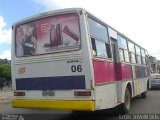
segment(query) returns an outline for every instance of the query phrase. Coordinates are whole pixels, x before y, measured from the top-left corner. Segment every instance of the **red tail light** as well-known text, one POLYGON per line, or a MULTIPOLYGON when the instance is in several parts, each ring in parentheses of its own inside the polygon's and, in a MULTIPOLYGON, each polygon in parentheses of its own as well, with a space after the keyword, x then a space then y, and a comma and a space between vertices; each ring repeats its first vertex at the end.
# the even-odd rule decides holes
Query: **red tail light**
POLYGON ((91 91, 74 91, 74 96, 91 96, 91 91))
POLYGON ((14 96, 25 96, 25 92, 14 92, 14 96))

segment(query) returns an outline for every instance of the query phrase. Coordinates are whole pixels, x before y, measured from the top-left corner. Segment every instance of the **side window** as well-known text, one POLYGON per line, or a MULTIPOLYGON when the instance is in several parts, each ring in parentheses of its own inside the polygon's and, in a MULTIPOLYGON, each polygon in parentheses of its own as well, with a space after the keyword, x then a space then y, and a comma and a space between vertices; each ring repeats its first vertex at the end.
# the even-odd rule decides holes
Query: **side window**
POLYGON ((142 64, 141 58, 141 54, 140 47, 136 46, 135 49, 136 47, 136 59, 138 64, 142 64))
POLYGON ((136 47, 136 53, 137 55, 141 55, 140 47, 136 46, 135 49, 136 47))
POLYGON ((107 28, 102 25, 99 23, 89 18, 88 17, 89 29, 91 36, 93 36, 106 42, 108 42, 108 32, 107 28))
POLYGON ((97 56, 102 57, 107 57, 107 53, 105 43, 101 42, 97 40, 95 41, 96 47, 97 52, 96 50, 97 54, 97 56))
POLYGON ((130 55, 131 63, 136 63, 135 50, 134 44, 132 42, 128 41, 128 46, 130 55))
POLYGON ((108 38, 108 31, 106 27, 99 23, 89 18, 88 17, 89 28, 91 39, 92 47, 93 55, 98 57, 111 58, 111 53, 110 46, 108 38))
POLYGON ((124 48, 122 49, 127 49, 127 40, 121 36, 119 34, 118 37, 118 43, 119 47, 124 48))
POLYGON ((118 37, 118 42, 119 48, 120 60, 123 61, 129 62, 129 57, 127 45, 127 40, 121 36, 119 34, 118 37), (123 53, 123 54, 122 55, 122 53, 123 53))
POLYGON ((148 65, 148 53, 145 49, 145 57, 146 65, 148 65))
POLYGON ((130 53, 131 59, 131 63, 136 63, 135 53, 134 55, 134 53, 130 53))
POLYGON ((124 53, 123 49, 119 49, 120 61, 125 61, 124 57, 124 53))
POLYGON ((139 64, 143 64, 141 63, 141 59, 140 55, 137 55, 137 63, 139 64))
POLYGON ((105 44, 107 51, 108 58, 112 58, 110 46, 110 44, 106 43, 105 44))
POLYGON ((141 49, 142 57, 142 61, 143 65, 146 65, 146 59, 145 56, 146 58, 145 51, 144 49, 143 49, 141 49))
POLYGON ((95 39, 93 38, 91 38, 92 48, 93 54, 94 56, 97 55, 96 50, 97 52, 96 48, 95 39))
POLYGON ((128 62, 129 62, 129 55, 127 50, 124 50, 125 61, 128 62))
POLYGON ((135 48, 133 43, 129 41, 128 40, 128 45, 129 51, 135 53, 135 48))

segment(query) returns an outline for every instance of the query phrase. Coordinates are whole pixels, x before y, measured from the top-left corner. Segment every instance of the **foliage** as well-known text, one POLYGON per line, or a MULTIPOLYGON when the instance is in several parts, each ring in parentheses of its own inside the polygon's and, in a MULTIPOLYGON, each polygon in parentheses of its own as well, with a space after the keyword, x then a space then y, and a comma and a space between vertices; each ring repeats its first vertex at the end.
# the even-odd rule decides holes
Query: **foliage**
POLYGON ((0 78, 6 78, 7 80, 11 80, 11 65, 9 64, 0 64, 0 78))

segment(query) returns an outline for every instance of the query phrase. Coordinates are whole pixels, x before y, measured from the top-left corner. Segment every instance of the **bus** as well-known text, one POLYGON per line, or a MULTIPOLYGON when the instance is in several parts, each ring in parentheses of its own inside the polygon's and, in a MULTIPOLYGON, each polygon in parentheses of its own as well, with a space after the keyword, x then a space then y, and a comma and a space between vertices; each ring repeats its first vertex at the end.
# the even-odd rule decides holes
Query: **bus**
POLYGON ((146 97, 146 93, 150 86, 150 73, 148 55, 146 50, 126 36, 82 8, 66 8, 68 9, 63 9, 45 12, 19 21, 12 25, 12 53, 11 57, 12 81, 12 85, 14 93, 14 98, 11 105, 15 108, 33 108, 80 111, 95 111, 112 108, 118 106, 121 113, 128 113, 131 108, 131 99, 139 94, 144 98, 146 97))

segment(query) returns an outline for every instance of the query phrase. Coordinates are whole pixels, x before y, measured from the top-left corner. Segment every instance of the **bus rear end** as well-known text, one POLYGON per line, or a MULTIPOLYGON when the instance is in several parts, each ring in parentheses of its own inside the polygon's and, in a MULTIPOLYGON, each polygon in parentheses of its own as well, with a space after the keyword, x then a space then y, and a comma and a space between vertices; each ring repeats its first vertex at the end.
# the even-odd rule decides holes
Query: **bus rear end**
POLYGON ((94 94, 93 89, 94 85, 93 80, 92 60, 89 54, 91 52, 88 46, 89 44, 88 42, 86 24, 84 11, 81 9, 68 9, 64 10, 61 10, 45 13, 25 19, 14 24, 12 32, 12 81, 15 99, 12 102, 12 106, 16 108, 45 108, 50 109, 71 110, 94 111, 95 107, 94 102, 94 94))

